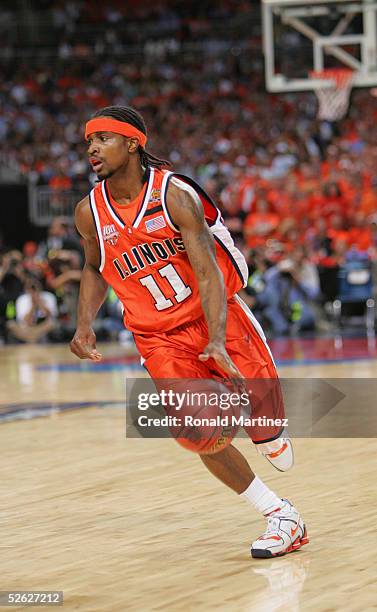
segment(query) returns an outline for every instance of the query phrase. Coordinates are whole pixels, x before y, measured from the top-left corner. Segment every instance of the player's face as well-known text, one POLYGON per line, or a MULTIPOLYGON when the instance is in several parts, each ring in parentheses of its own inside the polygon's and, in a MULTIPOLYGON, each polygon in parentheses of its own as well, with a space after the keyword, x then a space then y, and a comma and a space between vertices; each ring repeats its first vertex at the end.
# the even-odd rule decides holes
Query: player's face
POLYGON ((89 161, 94 171, 100 179, 109 178, 119 169, 123 166, 127 165, 129 157, 128 140, 123 136, 110 132, 97 132, 89 135, 88 142, 88 151, 89 161))

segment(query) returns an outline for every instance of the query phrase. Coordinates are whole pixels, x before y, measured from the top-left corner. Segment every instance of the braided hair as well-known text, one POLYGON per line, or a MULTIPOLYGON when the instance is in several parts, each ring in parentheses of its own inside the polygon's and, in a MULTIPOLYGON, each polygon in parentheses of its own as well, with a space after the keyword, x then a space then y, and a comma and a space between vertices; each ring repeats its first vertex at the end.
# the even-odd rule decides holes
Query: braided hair
MULTIPOLYGON (((104 116, 128 123, 135 127, 143 133, 147 135, 147 130, 145 122, 141 114, 132 107, 124 106, 108 106, 96 111, 92 118, 96 118, 104 116)), ((160 168, 172 166, 168 160, 161 159, 148 152, 142 147, 139 144, 138 151, 141 163, 145 168, 151 167, 160 168)))

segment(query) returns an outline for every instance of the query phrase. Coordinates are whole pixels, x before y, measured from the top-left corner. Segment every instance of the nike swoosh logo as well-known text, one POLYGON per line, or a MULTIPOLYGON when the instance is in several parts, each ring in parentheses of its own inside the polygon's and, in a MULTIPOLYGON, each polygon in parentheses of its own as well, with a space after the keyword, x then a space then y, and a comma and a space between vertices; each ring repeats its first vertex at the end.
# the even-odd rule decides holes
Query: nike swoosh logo
POLYGON ((299 526, 299 525, 298 523, 295 529, 291 528, 291 535, 292 537, 295 536, 296 532, 297 533, 299 526))

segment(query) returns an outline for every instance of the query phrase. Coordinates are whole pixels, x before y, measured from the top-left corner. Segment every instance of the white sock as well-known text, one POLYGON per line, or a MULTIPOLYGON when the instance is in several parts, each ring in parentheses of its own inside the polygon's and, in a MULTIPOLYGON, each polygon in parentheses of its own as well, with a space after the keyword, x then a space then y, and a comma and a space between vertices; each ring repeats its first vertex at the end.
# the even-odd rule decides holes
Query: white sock
POLYGON ((254 479, 246 490, 239 495, 242 497, 254 506, 256 510, 265 515, 268 514, 274 510, 280 508, 283 504, 282 500, 272 491, 256 476, 254 479))

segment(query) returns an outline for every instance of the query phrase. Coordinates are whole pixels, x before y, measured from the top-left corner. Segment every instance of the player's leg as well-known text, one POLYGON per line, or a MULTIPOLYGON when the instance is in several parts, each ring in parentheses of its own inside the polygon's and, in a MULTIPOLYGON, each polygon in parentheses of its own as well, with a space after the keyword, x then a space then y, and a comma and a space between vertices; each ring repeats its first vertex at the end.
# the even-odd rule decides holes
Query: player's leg
MULTIPOLYGON (((261 514, 271 519, 281 515, 283 532, 278 534, 272 533, 272 548, 268 547, 270 540, 266 538, 261 545, 253 546, 252 551, 252 556, 273 556, 277 554, 285 554, 294 542, 297 549, 305 531, 302 521, 295 510, 288 502, 284 502, 259 479, 252 471, 245 457, 232 444, 225 449, 215 454, 209 455, 200 455, 202 462, 211 473, 223 483, 252 505, 261 514), (294 530, 294 538, 283 530, 286 526, 294 530), (290 537, 289 544, 285 540, 290 537)), ((157 339, 136 339, 139 350, 144 355, 146 367, 153 379, 167 378, 172 379, 181 377, 192 378, 210 378, 213 374, 206 363, 200 362, 197 358, 198 354, 204 347, 207 341, 205 325, 199 322, 173 334, 160 334, 157 339)))
MULTIPOLYGON (((275 366, 262 330, 258 324, 249 314, 246 306, 237 299, 228 305, 227 351, 247 380, 252 392, 252 408, 252 415, 284 419, 284 404, 275 366)), ((252 543, 251 552, 253 557, 267 557, 278 556, 296 550, 308 542, 307 532, 302 518, 299 513, 289 501, 276 496, 273 502, 268 489, 256 476, 241 495, 264 514, 267 520, 267 528, 264 534, 252 543), (273 509, 265 506, 270 500, 275 505, 273 509)), ((290 468, 293 462, 292 446, 289 439, 281 437, 281 428, 279 424, 269 427, 260 426, 245 427, 246 432, 253 441, 274 466, 283 471, 290 468)))
POLYGON ((225 449, 215 454, 207 455, 201 454, 200 458, 209 471, 224 484, 230 488, 238 494, 243 493, 249 486, 256 476, 252 471, 246 459, 239 450, 237 450, 232 444, 225 449))
POLYGON ((237 297, 228 303, 227 350, 232 359, 246 379, 252 397, 252 417, 259 422, 252 426, 245 427, 245 431, 256 446, 258 452, 267 458, 274 467, 281 471, 288 471, 292 466, 294 461, 293 448, 290 439, 284 434, 284 428, 280 423, 284 422, 285 417, 283 397, 274 361, 262 329, 245 304, 237 297), (270 425, 271 420, 276 421, 276 425, 270 425))
POLYGON ((251 555, 256 558, 267 558, 275 556, 280 556, 293 551, 308 543, 308 539, 305 525, 299 513, 289 501, 281 499, 272 491, 252 472, 246 458, 232 445, 224 450, 213 455, 201 455, 201 459, 210 472, 249 503, 267 519, 267 531, 251 545, 251 555))

